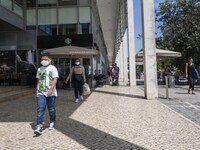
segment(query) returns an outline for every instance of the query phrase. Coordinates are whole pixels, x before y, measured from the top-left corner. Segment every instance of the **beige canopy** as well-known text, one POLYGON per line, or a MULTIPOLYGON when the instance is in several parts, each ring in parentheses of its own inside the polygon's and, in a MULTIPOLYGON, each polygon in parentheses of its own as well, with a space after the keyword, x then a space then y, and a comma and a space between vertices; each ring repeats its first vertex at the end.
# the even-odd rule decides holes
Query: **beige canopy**
POLYGON ((63 47, 59 47, 55 48, 47 49, 42 52, 44 52, 51 53, 49 54, 53 57, 67 57, 74 58, 72 57, 76 58, 79 57, 84 58, 88 58, 93 57, 98 55, 98 51, 94 49, 90 49, 82 47, 70 46, 65 46, 63 47))
MULTIPOLYGON (((170 51, 171 50, 156 49, 156 54, 157 58, 166 59, 170 58, 174 58, 181 57, 181 53, 180 52, 170 51)), ((136 56, 136 61, 143 61, 143 51, 141 51, 137 53, 136 56)))

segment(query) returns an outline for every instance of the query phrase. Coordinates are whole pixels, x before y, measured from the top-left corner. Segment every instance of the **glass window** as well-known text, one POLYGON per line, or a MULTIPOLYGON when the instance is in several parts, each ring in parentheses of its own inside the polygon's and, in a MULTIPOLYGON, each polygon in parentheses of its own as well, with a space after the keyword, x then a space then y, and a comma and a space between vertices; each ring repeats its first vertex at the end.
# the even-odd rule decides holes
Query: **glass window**
POLYGON ((0 67, 1 65, 0 71, 1 73, 12 72, 15 70, 15 65, 16 67, 15 62, 15 51, 0 51, 0 67))
POLYGON ((76 24, 78 22, 77 15, 77 8, 59 8, 59 12, 58 10, 59 16, 59 24, 76 24))
POLYGON ((36 7, 36 0, 26 0, 26 6, 29 7, 36 7))
POLYGON ((27 24, 26 22, 27 26, 26 29, 28 30, 32 30, 36 29, 36 9, 27 9, 26 14, 27 19, 26 17, 27 24))
POLYGON ((51 8, 49 9, 38 9, 38 34, 41 35, 57 35, 57 12, 55 8, 51 8))
POLYGON ((90 64, 90 59, 84 58, 83 61, 83 65, 85 66, 89 66, 90 64))
POLYGON ((27 9, 26 14, 27 19, 26 17, 27 22, 27 25, 36 25, 36 9, 27 9))
POLYGON ((23 0, 15 0, 15 2, 22 6, 23 6, 23 0))
POLYGON ((59 25, 59 35, 64 35, 77 34, 77 24, 61 24, 63 25, 59 25))
POLYGON ((84 58, 83 61, 83 65, 85 69, 85 73, 87 78, 88 78, 89 69, 90 63, 90 59, 84 58))
POLYGON ((84 6, 88 6, 89 4, 89 0, 79 0, 79 5, 84 6))
POLYGON ((48 9, 38 9, 38 25, 46 25, 57 24, 57 14, 56 9, 52 8, 48 9))
POLYGON ((60 6, 73 5, 77 5, 77 0, 58 0, 59 7, 60 6))
POLYGON ((11 11, 12 9, 12 0, 1 0, 1 4, 10 9, 11 11))
POLYGON ((90 29, 88 28, 90 28, 90 24, 88 23, 83 23, 85 24, 81 24, 82 30, 82 34, 89 34, 90 33, 90 29))
POLYGON ((14 5, 14 12, 20 16, 23 17, 23 8, 19 5, 14 3, 13 7, 14 5))
POLYGON ((82 23, 90 23, 91 21, 90 17, 91 19, 90 14, 90 7, 80 7, 79 10, 79 22, 82 23))
POLYGON ((57 25, 39 25, 38 28, 38 35, 53 35, 51 36, 57 35, 57 25))
POLYGON ((38 7, 45 7, 56 6, 57 4, 57 0, 38 0, 38 7))
POLYGON ((32 25, 33 26, 26 26, 26 30, 36 30, 36 26, 32 25))
POLYGON ((57 67, 59 74, 66 75, 68 75, 70 72, 70 58, 60 58, 59 61, 59 65, 57 67))

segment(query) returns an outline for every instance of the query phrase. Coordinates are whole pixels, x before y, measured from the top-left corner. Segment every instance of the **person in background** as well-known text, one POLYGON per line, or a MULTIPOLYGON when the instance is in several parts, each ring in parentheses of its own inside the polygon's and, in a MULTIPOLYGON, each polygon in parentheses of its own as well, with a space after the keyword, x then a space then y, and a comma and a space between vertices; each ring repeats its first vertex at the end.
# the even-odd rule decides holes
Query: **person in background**
POLYGON ((45 112, 46 106, 47 106, 49 112, 50 120, 49 130, 50 130, 54 129, 55 125, 56 114, 55 107, 55 102, 57 94, 56 87, 57 79, 59 78, 57 69, 55 66, 51 65, 51 59, 49 55, 50 54, 44 53, 46 54, 42 54, 41 59, 41 65, 42 65, 39 69, 38 67, 36 78, 38 79, 37 86, 37 97, 36 95, 37 103, 37 123, 36 130, 33 132, 37 135, 41 135, 42 133, 43 124, 43 120, 45 112))
POLYGON ((119 75, 119 68, 115 62, 112 67, 112 81, 113 83, 115 79, 115 83, 119 84, 118 83, 119 75))
POLYGON ((173 75, 172 74, 172 73, 169 66, 168 65, 165 69, 164 73, 162 74, 165 76, 173 75))
POLYGON ((109 66, 107 70, 107 74, 108 76, 110 82, 111 80, 111 76, 112 70, 112 66, 109 66))
POLYGON ((83 86, 85 82, 86 84, 85 69, 81 64, 80 66, 80 59, 76 59, 75 64, 74 68, 73 66, 71 70, 71 71, 66 80, 66 84, 68 84, 69 79, 73 78, 72 79, 74 87, 75 102, 78 103, 79 101, 83 101, 84 100, 83 95, 83 86))
POLYGON ((194 93, 195 79, 195 69, 194 65, 193 60, 190 56, 188 59, 188 63, 187 61, 185 69, 186 77, 188 79, 189 85, 188 93, 189 95, 191 90, 192 90, 192 94, 196 94, 194 93))

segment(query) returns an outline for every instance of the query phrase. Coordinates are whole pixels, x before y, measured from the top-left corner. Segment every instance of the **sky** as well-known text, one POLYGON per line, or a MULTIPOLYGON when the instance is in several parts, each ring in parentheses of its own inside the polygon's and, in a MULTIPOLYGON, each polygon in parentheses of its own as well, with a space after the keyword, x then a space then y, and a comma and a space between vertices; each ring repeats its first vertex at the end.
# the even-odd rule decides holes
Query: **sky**
MULTIPOLYGON (((142 39, 138 39, 137 37, 142 34, 142 28, 141 13, 141 0, 134 0, 134 18, 135 22, 134 20, 135 24, 135 35, 136 39, 135 37, 136 52, 139 52, 137 51, 141 50, 142 46, 142 39)), ((155 9, 158 8, 159 3, 163 2, 165 0, 154 0, 155 8, 155 9)), ((158 32, 160 31, 156 28, 155 27, 156 32, 158 32)))

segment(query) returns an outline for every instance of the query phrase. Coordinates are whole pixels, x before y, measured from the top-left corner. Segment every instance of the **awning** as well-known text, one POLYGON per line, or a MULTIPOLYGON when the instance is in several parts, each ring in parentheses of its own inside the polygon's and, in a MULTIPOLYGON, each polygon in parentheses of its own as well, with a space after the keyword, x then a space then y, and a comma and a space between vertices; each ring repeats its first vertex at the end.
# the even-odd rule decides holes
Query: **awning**
MULTIPOLYGON (((170 58, 174 58, 181 57, 181 53, 180 52, 170 51, 171 50, 156 49, 156 54, 157 58, 167 59, 170 58)), ((136 54, 136 61, 142 61, 143 59, 142 60, 143 56, 143 50, 141 51, 140 52, 136 54)))
POLYGON ((63 46, 65 47, 60 47, 49 49, 44 50, 43 53, 49 53, 52 57, 56 58, 54 57, 69 57, 74 58, 72 57, 76 58, 74 57, 78 58, 76 57, 86 58, 93 57, 98 55, 98 51, 94 49, 90 49, 82 47, 70 46, 63 46))

